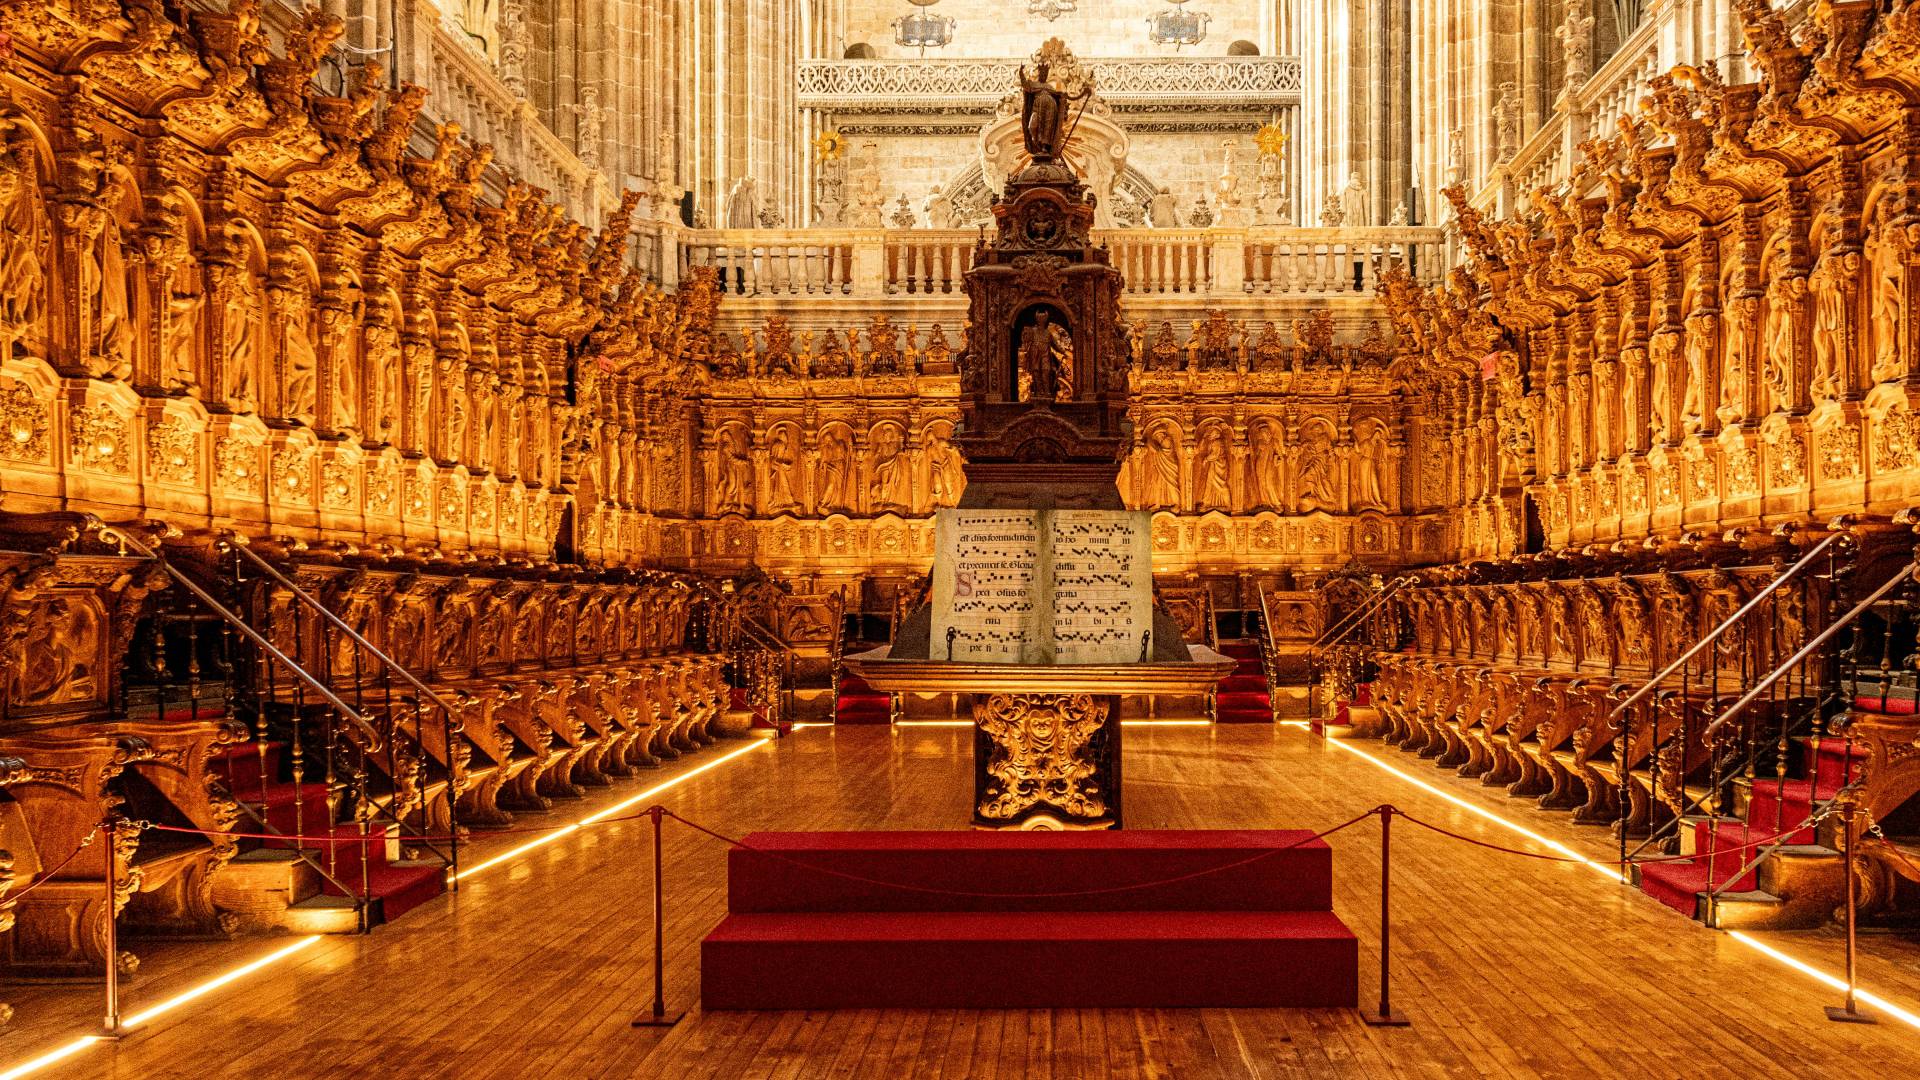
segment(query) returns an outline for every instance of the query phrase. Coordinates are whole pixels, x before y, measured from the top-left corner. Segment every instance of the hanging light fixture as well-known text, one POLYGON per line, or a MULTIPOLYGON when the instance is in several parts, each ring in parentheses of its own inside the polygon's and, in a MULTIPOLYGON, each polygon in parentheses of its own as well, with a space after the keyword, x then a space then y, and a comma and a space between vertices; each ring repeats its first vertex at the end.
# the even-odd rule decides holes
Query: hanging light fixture
POLYGON ((908 0, 919 9, 894 21, 895 43, 900 46, 919 48, 923 56, 926 48, 941 48, 950 43, 955 22, 951 17, 935 15, 925 10, 939 0, 908 0))
POLYGON ((1073 13, 1077 10, 1077 0, 1029 0, 1029 14, 1040 16, 1051 22, 1063 15, 1073 13))
POLYGON ((1206 37, 1206 25, 1210 20, 1210 14, 1189 12, 1182 6, 1188 0, 1170 0, 1173 6, 1149 18, 1149 39, 1159 45, 1171 45, 1177 48, 1200 43, 1206 37))

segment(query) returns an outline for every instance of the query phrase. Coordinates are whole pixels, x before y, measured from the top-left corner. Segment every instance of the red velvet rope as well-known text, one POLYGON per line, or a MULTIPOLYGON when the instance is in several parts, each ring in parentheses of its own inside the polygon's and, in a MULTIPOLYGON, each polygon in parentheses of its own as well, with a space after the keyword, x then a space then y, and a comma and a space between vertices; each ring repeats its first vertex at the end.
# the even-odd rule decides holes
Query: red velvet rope
MULTIPOLYGON (((1553 862, 1607 864, 1603 860, 1553 855, 1510 848, 1464 836, 1424 821, 1395 808, 1391 812, 1413 824, 1450 838, 1495 851, 1553 862)), ((1695 861, 1709 855, 1716 856, 1749 850, 1773 843, 1807 827, 1803 824, 1765 838, 1735 847, 1714 848, 1711 853, 1702 852, 1691 855, 1665 856, 1633 860, 1636 865, 1695 861)))
MULTIPOLYGON (((139 828, 217 838, 252 839, 275 841, 299 841, 305 843, 355 843, 361 838, 352 834, 316 836, 312 835, 211 830, 140 821, 139 828)), ((479 835, 489 836, 538 834, 643 819, 649 816, 651 811, 642 811, 635 814, 598 819, 591 822, 578 822, 545 826, 483 830, 479 835)), ((455 838, 448 834, 415 835, 405 834, 397 838, 404 841, 449 841, 455 838)), ((473 833, 459 838, 471 841, 473 833)))

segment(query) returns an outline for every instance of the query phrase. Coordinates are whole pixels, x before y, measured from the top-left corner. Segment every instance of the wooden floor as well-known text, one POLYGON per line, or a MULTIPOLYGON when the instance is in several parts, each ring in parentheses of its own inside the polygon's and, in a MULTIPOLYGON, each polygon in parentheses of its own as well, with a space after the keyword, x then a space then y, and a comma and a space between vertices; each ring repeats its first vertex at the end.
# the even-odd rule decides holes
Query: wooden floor
MULTIPOLYGON (((723 916, 724 846, 683 829, 668 833, 669 998, 689 1015, 667 1033, 628 1026, 650 1001, 647 828, 636 821, 586 829, 464 882, 462 890, 366 937, 329 937, 269 969, 156 1019, 115 1046, 94 1046, 43 1075, 83 1077, 615 1077, 1418 1076, 1847 1077, 1920 1075, 1920 1035, 1903 1024, 1831 1025, 1819 1011, 1835 995, 1742 945, 1581 868, 1516 858, 1401 827, 1394 832, 1396 1003, 1414 1022, 1407 1029, 1370 1029, 1355 1012, 1274 1010, 744 1013, 702 1015, 695 1005, 697 940, 723 916)), ((1125 802, 1132 827, 1326 827, 1384 801, 1465 834, 1509 845, 1516 837, 1297 728, 1129 728, 1125 802)), ((677 811, 730 835, 761 828, 955 828, 967 819, 969 732, 957 729, 811 728, 675 786, 663 800, 677 811)), ((84 1032, 99 1016, 94 991, 15 987, 4 993, 20 1013, 0 1044, 0 1071, 84 1032)), ((129 1013, 283 943, 258 940, 143 946, 143 976, 129 988, 129 1013)), ((1334 838, 1337 909, 1361 936, 1363 998, 1374 992, 1379 838, 1371 822, 1334 838)), ((1911 944, 1879 938, 1863 979, 1910 1009, 1920 1000, 1920 967, 1911 944)), ((1576 830, 1373 743, 1359 749, 1564 839, 1576 830)), ((1780 949, 1837 970, 1837 939, 1821 934, 1767 936, 1780 949)), ((570 817, 640 791, 638 784, 572 809, 570 817)))

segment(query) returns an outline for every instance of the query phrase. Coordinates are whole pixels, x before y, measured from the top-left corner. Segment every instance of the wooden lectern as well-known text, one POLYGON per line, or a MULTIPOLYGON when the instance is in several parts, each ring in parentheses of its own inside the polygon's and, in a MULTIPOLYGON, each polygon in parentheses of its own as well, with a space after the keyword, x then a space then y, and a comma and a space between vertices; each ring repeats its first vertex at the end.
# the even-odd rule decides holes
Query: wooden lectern
MULTIPOLYGON (((1091 240, 1095 201, 1060 154, 1071 129, 1069 106, 1090 93, 1091 79, 1055 39, 1040 50, 1033 79, 1022 73, 1023 131, 1031 162, 1011 178, 993 208, 995 234, 982 236, 965 279, 969 300, 967 348, 961 355, 961 422, 953 442, 965 453, 967 485, 957 511, 1125 511, 1116 480, 1129 437, 1127 407, 1128 349, 1118 303, 1123 283, 1106 250, 1091 240)), ((1120 716, 1125 695, 1203 694, 1233 669, 1234 661, 1204 648, 1188 648, 1172 618, 1152 611, 1149 626, 1127 628, 1146 648, 1123 663, 983 663, 956 659, 953 640, 933 641, 934 612, 925 607, 906 620, 890 647, 845 658, 849 669, 881 691, 970 693, 975 724, 975 826, 985 828, 1111 828, 1121 823, 1120 716)), ((951 572, 956 551, 938 550, 934 573, 951 572)), ((1149 556, 1140 557, 1133 570, 1150 576, 1149 556)))

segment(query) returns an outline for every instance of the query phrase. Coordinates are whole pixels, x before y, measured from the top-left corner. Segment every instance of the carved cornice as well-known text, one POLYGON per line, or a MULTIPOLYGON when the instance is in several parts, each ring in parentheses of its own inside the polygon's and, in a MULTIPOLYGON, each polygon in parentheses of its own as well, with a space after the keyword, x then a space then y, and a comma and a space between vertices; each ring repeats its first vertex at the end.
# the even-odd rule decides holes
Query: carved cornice
MULTIPOLYGON (((927 101, 937 99, 948 109, 992 110, 1016 82, 1021 59, 942 60, 897 60, 805 61, 800 64, 797 77, 798 106, 849 112, 882 112, 925 107, 927 101)), ((1088 62, 1102 100, 1118 110, 1144 106, 1225 107, 1296 105, 1301 99, 1301 65, 1297 57, 1107 58, 1088 62)))

